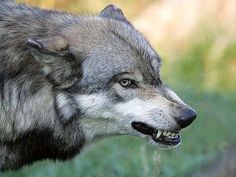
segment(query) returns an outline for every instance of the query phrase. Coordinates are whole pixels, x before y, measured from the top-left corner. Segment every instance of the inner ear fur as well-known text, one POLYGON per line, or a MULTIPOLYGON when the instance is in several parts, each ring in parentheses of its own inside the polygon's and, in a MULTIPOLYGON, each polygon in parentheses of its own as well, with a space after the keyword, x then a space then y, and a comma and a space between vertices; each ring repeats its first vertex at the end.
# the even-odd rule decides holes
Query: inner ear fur
POLYGON ((75 81, 79 79, 81 75, 80 72, 80 62, 76 60, 76 58, 73 54, 71 51, 70 53, 68 41, 64 38, 60 36, 52 36, 54 37, 49 37, 37 39, 32 39, 32 38, 27 40, 27 45, 30 50, 31 53, 37 62, 38 61, 43 67, 43 72, 47 78, 48 77, 55 85, 62 87, 68 87, 74 83, 75 81))

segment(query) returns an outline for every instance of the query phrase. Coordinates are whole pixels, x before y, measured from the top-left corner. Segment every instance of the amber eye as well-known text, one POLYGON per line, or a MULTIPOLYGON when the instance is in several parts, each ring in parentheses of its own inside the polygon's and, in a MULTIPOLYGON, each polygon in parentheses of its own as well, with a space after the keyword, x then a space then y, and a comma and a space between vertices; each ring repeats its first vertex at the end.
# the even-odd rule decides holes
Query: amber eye
POLYGON ((127 87, 131 88, 132 86, 132 88, 136 87, 136 85, 134 81, 130 79, 122 79, 119 83, 121 86, 127 88, 127 87))

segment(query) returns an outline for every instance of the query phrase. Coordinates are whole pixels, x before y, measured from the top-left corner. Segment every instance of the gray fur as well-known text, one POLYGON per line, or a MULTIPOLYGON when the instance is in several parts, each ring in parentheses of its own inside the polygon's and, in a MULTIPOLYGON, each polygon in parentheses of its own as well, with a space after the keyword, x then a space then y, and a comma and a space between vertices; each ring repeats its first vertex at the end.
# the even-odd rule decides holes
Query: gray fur
POLYGON ((0 0, 0 3, 15 3, 15 0, 0 0))
MULTIPOLYGON (((103 10, 99 16, 76 16, 63 12, 43 10, 13 3, 2 3, 0 7, 0 123, 0 170, 16 169, 35 161, 48 158, 65 160, 76 155, 88 140, 88 132, 96 131, 94 137, 129 133, 121 126, 116 129, 112 128, 120 123, 109 122, 111 114, 103 119, 99 115, 99 110, 105 110, 105 106, 111 110, 109 106, 124 102, 124 103, 136 98, 147 100, 153 97, 158 96, 168 101, 168 106, 172 105, 171 109, 176 115, 181 114, 181 110, 187 106, 175 100, 168 94, 168 89, 161 83, 159 75, 160 58, 141 34, 135 30, 131 24, 127 21, 121 10, 114 6, 109 6, 103 10), (81 95, 92 95, 105 94, 107 102, 101 107, 90 108, 95 111, 94 115, 84 108, 86 104, 83 100, 81 95), (118 82, 125 72, 127 76, 139 80, 140 89, 126 90, 120 88, 118 82), (104 133, 104 126, 109 130, 109 134, 104 133), (92 121, 96 119, 100 124, 92 121), (90 126, 91 130, 85 129, 90 126)), ((175 122, 172 126, 178 129, 179 125, 175 122)))

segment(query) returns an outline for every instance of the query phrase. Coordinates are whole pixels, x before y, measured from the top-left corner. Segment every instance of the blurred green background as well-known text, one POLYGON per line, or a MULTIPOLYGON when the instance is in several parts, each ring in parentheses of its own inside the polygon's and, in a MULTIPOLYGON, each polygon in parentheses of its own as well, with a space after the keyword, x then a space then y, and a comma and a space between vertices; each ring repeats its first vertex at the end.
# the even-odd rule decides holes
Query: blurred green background
POLYGON ((126 136, 115 137, 104 140, 94 144, 87 148, 78 156, 72 160, 64 162, 60 162, 44 161, 35 163, 31 166, 23 168, 16 172, 8 172, 0 175, 2 177, 107 177, 125 177, 129 176, 134 177, 154 177, 158 176, 165 177, 174 177, 191 176, 199 170, 213 162, 218 155, 223 153, 230 146, 236 143, 236 44, 236 0, 191 0, 187 1, 181 0, 112 0, 19 0, 19 2, 50 9, 61 9, 72 12, 76 14, 97 14, 108 4, 112 3, 122 8, 124 13, 133 24, 138 29, 145 35, 158 52, 162 58, 163 62, 161 73, 163 81, 167 83, 181 98, 198 111, 198 117, 194 123, 183 131, 182 135, 183 141, 181 145, 175 149, 169 150, 164 150, 156 148, 137 138, 126 136))

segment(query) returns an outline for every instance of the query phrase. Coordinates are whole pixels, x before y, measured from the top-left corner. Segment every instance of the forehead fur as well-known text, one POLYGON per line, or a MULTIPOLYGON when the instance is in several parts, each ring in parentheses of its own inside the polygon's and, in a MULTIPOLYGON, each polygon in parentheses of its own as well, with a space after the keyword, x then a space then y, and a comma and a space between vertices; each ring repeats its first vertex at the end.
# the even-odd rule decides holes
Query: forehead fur
POLYGON ((137 71, 138 70, 140 71, 146 80, 150 80, 158 74, 160 63, 160 58, 148 42, 132 25, 119 21, 111 19, 99 17, 87 17, 82 19, 79 25, 73 26, 69 29, 69 34, 70 47, 74 52, 79 54, 83 53, 85 55, 84 68, 84 75, 87 81, 91 80, 91 82, 97 81, 102 82, 103 80, 107 80, 114 75, 121 72, 137 71))
POLYGON ((144 58, 155 59, 160 63, 160 59, 147 40, 130 24, 119 21, 113 19, 98 17, 85 17, 81 19, 79 25, 73 26, 69 29, 70 36, 73 36, 72 41, 72 47, 74 47, 82 49, 81 53, 82 52, 90 52, 92 48, 101 47, 102 44, 107 47, 112 47, 113 49, 116 47, 120 47, 120 45, 124 45, 124 43, 127 48, 127 45, 136 53, 144 58))

